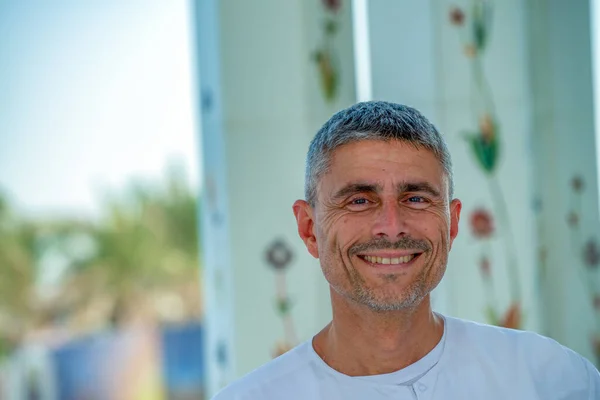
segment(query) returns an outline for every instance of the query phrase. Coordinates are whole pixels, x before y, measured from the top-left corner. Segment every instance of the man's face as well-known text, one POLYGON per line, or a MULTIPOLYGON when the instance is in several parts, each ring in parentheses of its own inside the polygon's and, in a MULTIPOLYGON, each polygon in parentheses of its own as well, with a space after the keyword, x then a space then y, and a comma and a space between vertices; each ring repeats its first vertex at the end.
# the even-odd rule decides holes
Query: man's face
POLYGON ((294 205, 300 234, 312 255, 319 258, 326 279, 337 294, 379 311, 404 309, 417 306, 439 283, 445 271, 448 253, 457 234, 461 205, 459 200, 448 201, 448 179, 440 163, 431 152, 400 141, 362 141, 340 147, 334 152, 330 170, 319 180, 316 203, 314 209, 301 200, 294 205))

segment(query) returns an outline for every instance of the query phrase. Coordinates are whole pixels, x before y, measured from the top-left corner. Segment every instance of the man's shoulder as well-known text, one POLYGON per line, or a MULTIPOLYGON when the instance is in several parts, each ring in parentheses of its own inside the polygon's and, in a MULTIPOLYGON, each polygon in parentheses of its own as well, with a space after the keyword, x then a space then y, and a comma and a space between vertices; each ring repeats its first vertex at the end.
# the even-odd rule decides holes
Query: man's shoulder
POLYGON ((522 351, 526 353, 546 352, 569 352, 570 350, 553 339, 531 331, 514 329, 496 326, 453 317, 446 317, 452 332, 453 340, 459 341, 463 344, 470 344, 474 346, 483 345, 487 346, 494 345, 489 350, 497 349, 497 351, 502 352, 513 349, 522 351))
POLYGON ((485 347, 487 353, 498 353, 504 355, 512 355, 517 351, 519 355, 526 356, 552 356, 576 354, 566 347, 562 345, 555 340, 532 331, 507 328, 451 317, 446 317, 450 324, 453 341, 460 342, 461 345, 466 346, 485 347))
POLYGON ((311 342, 309 341, 299 345, 282 355, 268 362, 228 385, 214 396, 213 400, 244 400, 252 398, 252 394, 262 392, 265 390, 272 391, 283 390, 299 377, 298 373, 310 363, 311 357, 310 350, 311 342))
POLYGON ((597 371, 590 362, 581 355, 552 339, 534 332, 500 327, 450 317, 448 318, 453 334, 452 340, 456 351, 453 353, 461 353, 460 357, 474 357, 492 362, 499 367, 516 368, 522 371, 527 370, 534 378, 551 383, 558 378, 564 379, 569 377, 573 380, 583 380, 591 374, 597 382, 597 371))

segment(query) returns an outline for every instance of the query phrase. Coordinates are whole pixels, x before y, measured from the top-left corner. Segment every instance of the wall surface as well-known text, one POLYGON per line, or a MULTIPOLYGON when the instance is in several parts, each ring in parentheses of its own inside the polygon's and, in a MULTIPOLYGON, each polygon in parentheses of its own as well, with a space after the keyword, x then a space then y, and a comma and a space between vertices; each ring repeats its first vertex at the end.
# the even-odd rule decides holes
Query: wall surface
POLYGON ((455 196, 462 200, 463 208, 459 236, 452 250, 446 277, 434 297, 437 309, 456 316, 486 322, 532 329, 539 328, 535 286, 536 260, 532 180, 533 169, 530 144, 531 109, 527 55, 523 38, 526 34, 522 0, 493 2, 493 9, 482 9, 479 14, 472 9, 475 2, 450 3, 442 1, 402 2, 386 0, 369 2, 369 16, 373 98, 389 100, 414 106, 432 120, 444 135, 453 156, 455 179, 455 196), (484 38, 479 40, 471 34, 474 23, 481 23, 484 38))

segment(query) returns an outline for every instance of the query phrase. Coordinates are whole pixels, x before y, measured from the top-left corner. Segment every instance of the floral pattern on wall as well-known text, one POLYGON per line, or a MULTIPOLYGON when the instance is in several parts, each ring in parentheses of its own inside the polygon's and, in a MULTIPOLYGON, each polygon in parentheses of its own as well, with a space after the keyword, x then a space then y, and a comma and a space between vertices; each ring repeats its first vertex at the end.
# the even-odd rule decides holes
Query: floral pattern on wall
POLYGON ((292 302, 288 294, 286 276, 287 271, 293 258, 293 254, 291 248, 281 239, 275 239, 268 247, 265 255, 268 263, 275 273, 276 305, 276 311, 283 325, 284 337, 275 344, 272 354, 274 358, 283 354, 293 348, 298 342, 294 324, 291 314, 292 302))
POLYGON ((479 267, 488 298, 486 302, 486 315, 489 323, 517 329, 522 327, 521 290, 517 252, 504 193, 498 179, 498 171, 501 154, 501 125, 497 115, 493 96, 483 63, 486 52, 490 44, 490 34, 492 22, 492 4, 485 0, 471 0, 467 10, 456 6, 451 8, 449 14, 450 23, 455 26, 460 36, 463 54, 470 61, 471 100, 472 126, 464 131, 462 135, 473 157, 473 161, 486 177, 493 204, 483 209, 475 209, 470 217, 472 235, 480 242, 482 250, 479 263, 479 267), (495 240, 501 241, 507 258, 506 268, 509 277, 510 305, 505 311, 499 310, 494 294, 493 269, 502 267, 493 263, 492 247, 490 243, 492 232, 495 240))
POLYGON ((586 296, 593 311, 594 325, 593 331, 590 336, 591 344, 596 357, 596 364, 600 366, 600 292, 598 271, 600 266, 600 246, 596 237, 585 235, 581 225, 583 210, 582 204, 585 188, 584 180, 580 175, 574 175, 570 182, 570 208, 566 216, 566 221, 570 230, 571 246, 571 253, 577 261, 576 267, 586 291, 586 296))
POLYGON ((342 0, 322 0, 321 4, 324 11, 325 17, 321 25, 322 35, 322 39, 320 44, 313 54, 313 60, 317 67, 319 73, 321 90, 324 97, 327 102, 332 102, 337 98, 340 82, 340 68, 338 56, 335 47, 335 39, 338 33, 340 26, 340 12, 342 5, 342 0))

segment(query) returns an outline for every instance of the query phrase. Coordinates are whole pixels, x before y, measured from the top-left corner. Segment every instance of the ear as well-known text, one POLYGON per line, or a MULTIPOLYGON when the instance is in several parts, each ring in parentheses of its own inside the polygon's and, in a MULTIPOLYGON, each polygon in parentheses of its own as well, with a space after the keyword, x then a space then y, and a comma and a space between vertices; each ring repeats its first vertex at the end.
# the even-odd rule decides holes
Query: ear
POLYGON ((313 257, 318 258, 318 248, 316 238, 314 231, 314 217, 312 208, 305 200, 297 200, 293 205, 293 211, 297 222, 298 234, 305 244, 309 252, 313 257))
POLYGON ((460 215, 462 207, 462 202, 458 199, 453 199, 450 205, 450 246, 452 246, 453 240, 457 237, 459 229, 459 225, 460 215))

